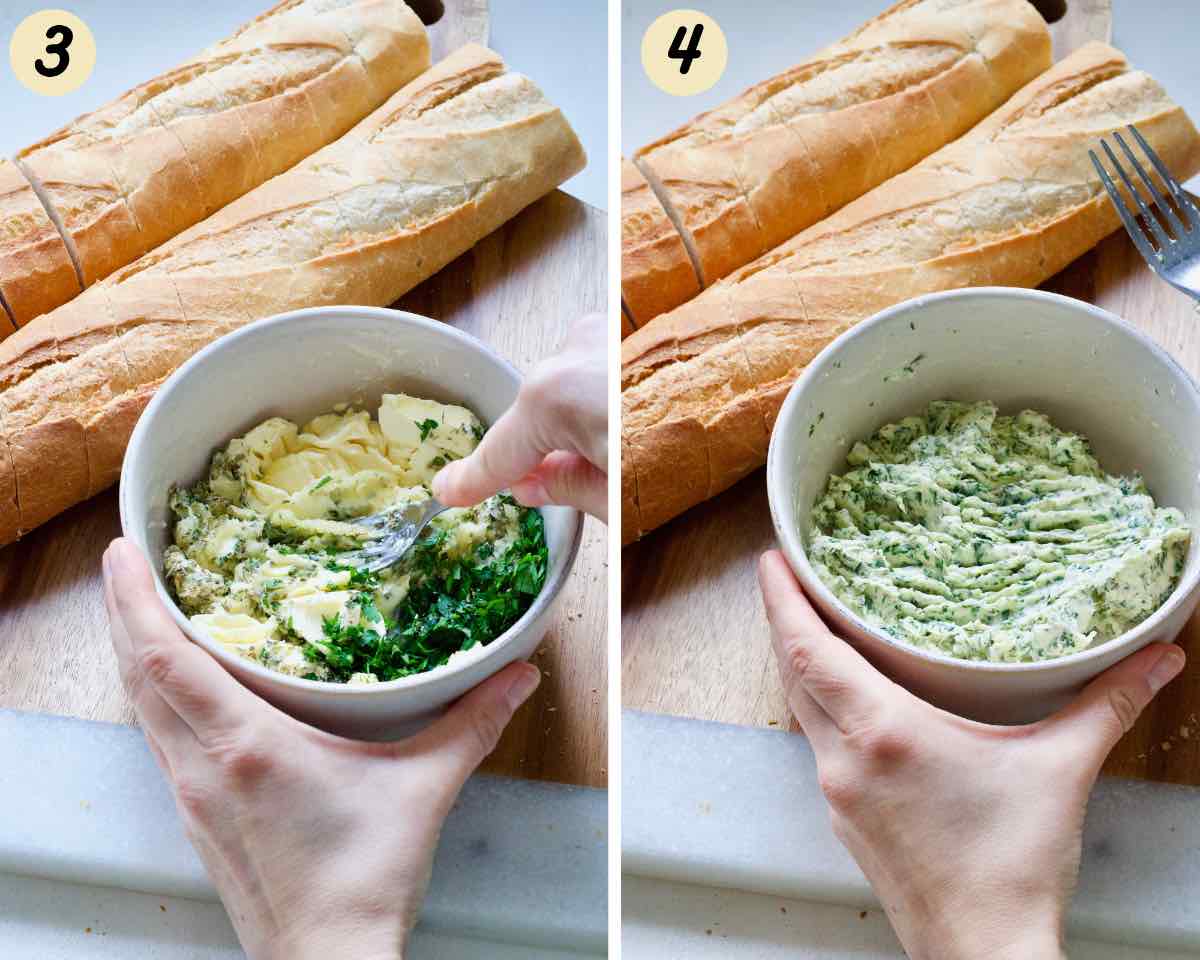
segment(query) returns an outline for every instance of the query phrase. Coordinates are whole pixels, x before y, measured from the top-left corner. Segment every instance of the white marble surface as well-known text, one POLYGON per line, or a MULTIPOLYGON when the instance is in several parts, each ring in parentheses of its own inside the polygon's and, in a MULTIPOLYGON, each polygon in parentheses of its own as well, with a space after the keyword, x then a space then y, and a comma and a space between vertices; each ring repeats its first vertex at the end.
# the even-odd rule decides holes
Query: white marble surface
MULTIPOLYGON (((276 0, 74 0, 65 6, 87 23, 96 37, 97 59, 92 76, 79 90, 61 97, 43 97, 30 92, 17 81, 7 62, 8 39, 19 22, 32 12, 57 5, 47 0, 5 0, 0 5, 0 103, 4 103, 4 125, 0 137, 0 154, 7 156, 39 140, 77 116, 98 107, 132 87, 185 60, 275 4, 276 0)), ((586 169, 564 185, 565 191, 601 209, 607 208, 607 3, 603 0, 574 0, 570 3, 555 3, 550 0, 491 0, 491 46, 504 56, 512 69, 525 73, 539 84, 552 102, 560 106, 578 133, 591 161, 586 169)))
MULTIPOLYGON (((828 905, 830 916, 877 910, 878 904, 861 871, 831 833, 810 747, 801 735, 625 711, 623 715, 623 770, 622 845, 624 874, 659 884, 680 884, 708 888, 709 909, 725 910, 725 898, 748 895, 828 905)), ((1069 913, 1068 930, 1074 940, 1114 945, 1114 949, 1176 950, 1200 956, 1200 912, 1195 908, 1200 887, 1200 790, 1107 778, 1098 784, 1089 809, 1079 888, 1069 913)), ((703 914, 695 898, 685 898, 677 920, 653 921, 653 910, 626 889, 623 898, 625 916, 647 930, 660 926, 680 930, 685 918, 703 914)), ((760 937, 783 936, 777 930, 743 934, 727 943, 730 958, 775 956, 755 951, 760 937)), ((866 924, 862 949, 884 948, 866 924)), ((806 956, 825 956, 814 942, 806 956)))
MULTIPOLYGON (((238 956, 232 934, 209 879, 184 836, 166 786, 136 728, 0 710, 0 957, 61 958, 198 958, 238 956), (137 952, 101 953, 115 943, 140 944, 137 952), (109 932, 95 939, 82 931, 87 927, 109 932)), ((444 830, 421 923, 422 938, 413 958, 603 956, 607 940, 607 796, 604 791, 482 776, 470 780, 444 830), (484 945, 471 952, 455 952, 458 942, 484 945)))
MULTIPOLYGON (((640 45, 645 30, 661 13, 694 5, 678 0, 622 0, 622 149, 627 155, 703 111, 715 107, 750 86, 793 65, 825 45, 842 38, 866 20, 890 6, 890 0, 841 0, 835 4, 818 0, 710 0, 699 6, 717 21, 728 39, 729 61, 725 74, 713 88, 697 96, 680 98, 663 93, 648 80, 641 66, 640 45)), ((1113 0, 1114 42, 1136 66, 1153 74, 1198 123, 1200 119, 1200 77, 1195 42, 1200 16, 1195 0, 1113 0)), ((1200 190, 1200 176, 1188 185, 1200 190)))
MULTIPOLYGON (((797 960, 814 957, 823 960, 897 960, 905 955, 881 910, 826 904, 627 876, 622 886, 625 903, 622 943, 623 960, 797 960)), ((1069 946, 1073 960, 1183 960, 1196 954, 1152 948, 1141 948, 1074 938, 1069 946)))
MULTIPOLYGON (((2 954, 35 960, 237 960, 245 956, 222 908, 216 903, 137 893, 109 887, 93 887, 43 879, 0 874, 0 948, 19 952, 2 954)), ((442 931, 417 928, 408 953, 412 960, 582 960, 599 954, 458 936, 442 931)))

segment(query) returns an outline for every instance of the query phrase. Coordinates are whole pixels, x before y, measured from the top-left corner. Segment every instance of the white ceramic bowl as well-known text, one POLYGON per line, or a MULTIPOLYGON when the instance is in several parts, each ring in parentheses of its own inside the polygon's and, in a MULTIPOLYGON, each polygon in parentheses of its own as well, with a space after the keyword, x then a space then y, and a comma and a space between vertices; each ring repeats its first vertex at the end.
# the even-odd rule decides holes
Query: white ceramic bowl
POLYGON ((768 493, 776 534, 794 572, 827 621, 884 672, 930 702, 975 719, 1005 723, 1037 720, 1065 704, 1090 678, 1151 641, 1172 641, 1196 607, 1200 582, 1200 536, 1194 536, 1180 582, 1164 606, 1136 628, 1102 645, 1054 661, 1014 664, 965 661, 903 644, 859 619, 828 590, 812 569, 805 551, 812 507, 832 473, 845 471, 848 447, 883 425, 919 412, 934 399, 991 400, 1009 415, 1029 407, 1046 413, 1057 426, 1087 436, 1102 467, 1111 474, 1141 473, 1157 503, 1182 509, 1193 529, 1200 530, 1200 394, 1191 378, 1163 351, 1132 326, 1089 304, 1046 292, 1006 288, 975 288, 920 297, 884 311, 841 335, 812 362, 788 394, 773 431, 767 466, 768 493), (903 369, 920 356, 910 376, 903 369))
POLYGON ((163 384, 139 420, 126 453, 120 484, 120 508, 123 533, 146 552, 155 570, 157 590, 179 626, 243 684, 295 717, 345 736, 380 739, 406 735, 431 721, 451 702, 512 661, 530 657, 549 627, 556 599, 574 561, 583 528, 578 511, 556 507, 543 508, 550 563, 545 587, 522 618, 475 657, 419 675, 368 686, 349 686, 285 676, 233 654, 194 628, 170 598, 161 574, 161 557, 170 540, 168 496, 172 484, 191 484, 204 475, 213 452, 268 417, 280 414, 300 423, 347 401, 375 411, 382 393, 400 391, 469 407, 486 423, 492 423, 514 402, 521 380, 518 372, 479 341, 445 324, 395 310, 350 306, 304 309, 262 320, 221 338, 192 357, 163 384))

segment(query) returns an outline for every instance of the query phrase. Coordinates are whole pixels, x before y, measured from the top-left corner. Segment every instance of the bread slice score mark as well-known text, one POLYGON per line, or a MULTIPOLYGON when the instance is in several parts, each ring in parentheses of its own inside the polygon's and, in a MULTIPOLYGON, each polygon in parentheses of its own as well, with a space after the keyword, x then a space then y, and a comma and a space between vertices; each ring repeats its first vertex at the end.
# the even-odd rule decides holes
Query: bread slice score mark
POLYGON ((667 216, 682 240, 689 259, 699 281, 701 290, 708 287, 709 281, 705 274, 694 236, 681 217, 680 213, 671 201, 668 192, 651 167, 636 155, 633 160, 651 188, 667 216))
POLYGON ((5 296, 2 289, 0 289, 0 307, 8 321, 9 328, 0 323, 0 341, 8 335, 15 332, 18 328, 18 324, 5 296))
POLYGON ((202 176, 199 169, 190 154, 177 128, 164 122, 152 101, 148 105, 160 128, 169 134, 178 145, 189 167, 195 191, 203 206, 205 217, 212 212, 210 205, 204 193, 202 176))
POLYGON ((18 157, 13 157, 13 163, 29 183, 47 215, 57 230, 65 246, 81 290, 87 286, 81 264, 80 256, 71 232, 67 229, 56 206, 51 199, 43 184, 33 171, 18 157))

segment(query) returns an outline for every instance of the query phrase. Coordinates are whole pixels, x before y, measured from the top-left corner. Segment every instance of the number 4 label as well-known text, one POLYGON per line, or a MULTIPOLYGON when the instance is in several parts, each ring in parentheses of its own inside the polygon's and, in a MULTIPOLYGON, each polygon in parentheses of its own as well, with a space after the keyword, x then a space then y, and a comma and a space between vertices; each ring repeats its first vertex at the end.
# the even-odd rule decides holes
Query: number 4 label
POLYGON ((693 61, 702 56, 699 45, 704 29, 703 23, 699 23, 692 28, 690 43, 686 49, 682 46, 686 31, 686 27, 680 25, 668 51, 668 57, 680 60, 679 72, 684 75, 688 73, 693 61))
POLYGON ((647 76, 657 87, 672 95, 687 96, 703 92, 717 83, 725 69, 728 53, 725 35, 718 24, 710 17, 698 10, 678 9, 662 15, 647 30, 642 39, 642 63, 647 76))

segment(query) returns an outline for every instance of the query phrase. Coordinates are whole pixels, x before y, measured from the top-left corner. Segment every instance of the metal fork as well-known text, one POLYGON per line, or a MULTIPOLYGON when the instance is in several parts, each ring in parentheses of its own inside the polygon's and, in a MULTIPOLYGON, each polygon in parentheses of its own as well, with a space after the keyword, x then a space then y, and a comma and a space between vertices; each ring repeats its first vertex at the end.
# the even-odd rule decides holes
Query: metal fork
POLYGON ((1094 150, 1089 150, 1090 157, 1128 233, 1146 262, 1159 276, 1178 289, 1200 300, 1200 211, 1136 128, 1132 125, 1127 128, 1150 160, 1176 204, 1178 212, 1168 202, 1120 133, 1114 131, 1113 136, 1152 198, 1149 206, 1108 143, 1102 139, 1100 144, 1140 211, 1145 227, 1141 226, 1094 150), (1170 233, 1164 228, 1162 220, 1170 226, 1170 233), (1158 246, 1152 244, 1147 229, 1158 246))
POLYGON ((376 573, 395 565, 410 550, 433 519, 450 508, 431 497, 427 500, 411 504, 402 508, 392 509, 350 521, 358 526, 367 528, 372 534, 370 541, 358 551, 342 554, 337 557, 338 562, 347 564, 376 573))

